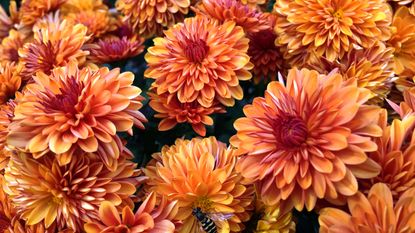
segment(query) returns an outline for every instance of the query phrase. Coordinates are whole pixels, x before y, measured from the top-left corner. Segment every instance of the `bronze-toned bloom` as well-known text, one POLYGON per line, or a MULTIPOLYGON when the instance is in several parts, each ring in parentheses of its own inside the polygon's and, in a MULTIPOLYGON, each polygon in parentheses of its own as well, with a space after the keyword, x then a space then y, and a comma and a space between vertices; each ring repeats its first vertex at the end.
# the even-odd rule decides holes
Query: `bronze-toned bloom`
POLYGON ((6 140, 8 132, 9 132, 8 127, 12 121, 12 119, 14 116, 14 112, 15 104, 14 100, 9 100, 7 103, 0 105, 0 172, 2 172, 5 167, 6 167, 10 157, 11 153, 10 149, 6 147, 6 140))
POLYGON ((131 134, 133 125, 143 128, 142 122, 146 121, 144 115, 138 111, 142 106, 143 97, 140 96, 141 91, 138 87, 132 86, 134 75, 129 72, 121 73, 118 68, 111 70, 105 67, 95 70, 88 68, 79 69, 75 63, 70 63, 65 67, 55 68, 50 76, 40 73, 34 77, 34 83, 27 85, 23 97, 17 101, 14 120, 10 127, 10 131, 7 141, 10 145, 32 153, 36 160, 49 151, 56 153, 61 166, 67 164, 71 161, 72 155, 78 149, 87 152, 96 152, 106 166, 113 171, 117 168, 117 161, 120 156, 120 147, 122 150, 122 143, 116 132, 127 132, 131 134))
POLYGON ((49 13, 58 10, 60 6, 66 2, 68 0, 24 0, 21 2, 21 6, 19 9, 19 15, 20 23, 25 26, 31 26, 37 22, 37 21, 49 13))
POLYGON ((166 131, 174 128, 177 124, 182 123, 189 123, 192 127, 195 132, 201 136, 206 136, 206 125, 213 125, 213 119, 209 116, 215 113, 225 113, 226 111, 223 106, 216 102, 212 106, 207 108, 202 106, 196 101, 189 103, 180 103, 174 95, 170 100, 168 94, 157 95, 152 92, 149 93, 150 99, 149 105, 157 112, 154 117, 162 119, 157 127, 161 131, 166 131))
POLYGON ((248 154, 239 160, 238 171, 249 180, 255 181, 261 197, 266 204, 272 205, 280 201, 286 201, 288 205, 294 206, 298 211, 306 207, 308 211, 314 209, 317 199, 324 199, 337 203, 346 197, 353 196, 358 190, 357 178, 373 178, 380 172, 380 167, 371 159, 367 157, 366 152, 376 151, 377 145, 370 138, 382 136, 382 130, 377 124, 381 108, 364 104, 371 96, 370 91, 364 88, 359 88, 356 81, 352 79, 345 81, 340 74, 332 73, 328 75, 322 75, 314 71, 306 69, 299 70, 293 69, 288 73, 286 86, 276 81, 269 83, 265 96, 255 98, 252 105, 245 105, 244 112, 246 117, 237 119, 234 124, 237 134, 231 138, 231 144, 248 154))
POLYGON ((261 13, 253 9, 239 1, 231 0, 201 0, 196 6, 195 10, 197 14, 203 15, 212 18, 216 19, 223 23, 226 21, 234 21, 236 25, 241 26, 244 30, 246 32, 252 33, 267 29, 271 26, 269 20, 261 13))
POLYGON ((277 0, 275 4, 274 9, 279 16, 276 30, 279 37, 277 40, 278 45, 284 46, 288 47, 288 54, 298 54, 300 50, 309 53, 314 52, 319 57, 323 56, 330 61, 334 61, 337 58, 341 58, 356 45, 366 48, 370 48, 374 42, 378 40, 384 41, 390 38, 390 27, 392 15, 390 7, 385 0, 376 0, 372 1, 366 0, 359 1, 345 0, 302 0, 298 1, 284 0, 277 0))
POLYGON ((124 15, 126 21, 130 21, 139 32, 140 36, 147 38, 161 34, 163 29, 171 26, 179 22, 183 21, 185 15, 187 15, 190 7, 191 1, 189 0, 147 0, 143 1, 139 0, 116 0, 116 8, 124 15))
POLYGON ((412 188, 405 192, 395 204, 393 201, 392 194, 387 185, 380 183, 376 183, 370 190, 367 197, 360 192, 348 200, 348 208, 351 213, 347 213, 341 210, 333 208, 326 208, 321 210, 319 220, 321 233, 338 232, 357 233, 372 232, 409 233, 415 231, 415 223, 414 219, 415 213, 415 188, 412 188))
POLYGON ((76 156, 67 164, 62 166, 55 155, 50 153, 38 159, 33 159, 30 154, 20 153, 12 155, 10 165, 6 168, 5 177, 7 187, 6 191, 10 197, 17 211, 29 226, 43 222, 46 228, 55 224, 58 230, 71 229, 79 233, 85 222, 99 221, 99 205, 104 201, 109 201, 121 209, 125 206, 133 207, 132 195, 136 192, 136 187, 142 182, 143 178, 138 177, 139 173, 134 162, 129 161, 132 157, 131 153, 124 147, 123 155, 118 162, 117 167, 112 171, 108 170, 98 157, 93 153, 81 153, 76 156))
POLYGON ((218 232, 241 232, 244 228, 243 223, 249 219, 252 208, 253 194, 253 186, 245 184, 240 174, 235 171, 235 167, 238 155, 236 150, 232 148, 228 148, 224 143, 219 142, 213 137, 202 139, 197 137, 190 140, 177 139, 175 145, 171 146, 164 146, 161 152, 153 155, 154 159, 144 170, 145 174, 149 177, 147 184, 149 190, 168 198, 171 201, 176 201, 179 209, 175 219, 183 221, 183 224, 177 231, 181 233, 198 232, 200 225, 192 213, 193 208, 200 208, 202 212, 226 215, 231 215, 229 219, 223 219, 224 221, 216 222, 218 228, 218 232))
POLYGON ((20 48, 22 48, 25 42, 27 36, 23 32, 14 30, 13 29, 9 31, 9 35, 6 37, 1 41, 0 50, 0 61, 3 62, 13 62, 17 63, 19 61, 19 57, 18 52, 20 48))
POLYGON ((15 94, 20 88, 22 80, 19 74, 19 68, 13 63, 5 63, 1 64, 0 62, 0 105, 4 104, 15 97, 15 94))
POLYGON ((66 65, 69 61, 74 60, 78 61, 80 64, 84 62, 88 52, 80 49, 89 38, 87 35, 87 28, 81 24, 72 25, 67 20, 59 21, 59 15, 49 15, 49 16, 34 26, 34 38, 33 42, 25 44, 23 48, 19 50, 19 55, 23 66, 22 77, 27 80, 40 71, 50 75, 53 68, 66 65))
POLYGON ((150 193, 134 214, 132 209, 129 207, 125 207, 122 211, 122 215, 121 217, 113 203, 106 201, 102 202, 99 209, 99 213, 100 221, 86 223, 84 228, 87 233, 104 233, 108 232, 119 233, 129 232, 152 233, 174 233, 175 229, 175 224, 171 221, 177 213, 178 207, 175 202, 168 202, 166 198, 163 198, 159 204, 156 203, 157 199, 155 193, 150 193))
POLYGON ((91 62, 99 64, 112 62, 122 60, 136 56, 143 52, 144 48, 143 43, 144 39, 137 36, 133 36, 129 38, 124 36, 125 37, 120 38, 116 36, 109 36, 91 44, 87 44, 84 48, 90 52, 90 55, 86 58, 91 62))
POLYGON ((165 32, 165 38, 154 38, 154 46, 149 48, 145 58, 148 64, 148 68, 145 73, 145 77, 155 79, 154 86, 157 94, 169 93, 169 95, 176 95, 178 99, 181 103, 190 103, 196 100, 204 107, 210 107, 217 100, 226 106, 234 106, 235 99, 241 100, 243 96, 243 90, 239 84, 239 80, 248 80, 252 77, 249 71, 252 67, 247 54, 249 40, 245 36, 243 29, 230 20, 220 25, 218 21, 200 16, 191 18, 187 18, 183 24, 178 24, 165 32))

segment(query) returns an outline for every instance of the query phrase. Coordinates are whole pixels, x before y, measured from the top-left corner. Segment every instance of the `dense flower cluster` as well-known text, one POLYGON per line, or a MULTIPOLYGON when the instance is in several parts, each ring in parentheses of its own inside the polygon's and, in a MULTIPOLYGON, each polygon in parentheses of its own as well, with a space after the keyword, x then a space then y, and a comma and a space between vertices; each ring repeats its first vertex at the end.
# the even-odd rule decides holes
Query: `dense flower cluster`
POLYGON ((0 233, 235 233, 239 232, 270 233, 314 232, 331 233, 415 233, 415 4, 412 0, 79 0, 0 0, 0 233))

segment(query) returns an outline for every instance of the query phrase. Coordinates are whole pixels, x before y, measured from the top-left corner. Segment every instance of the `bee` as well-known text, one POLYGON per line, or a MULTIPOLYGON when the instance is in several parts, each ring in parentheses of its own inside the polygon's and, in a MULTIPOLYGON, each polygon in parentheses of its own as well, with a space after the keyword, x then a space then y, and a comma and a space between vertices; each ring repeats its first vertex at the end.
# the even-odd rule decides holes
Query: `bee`
POLYGON ((207 233, 218 233, 218 229, 216 224, 215 221, 219 222, 220 221, 224 221, 232 217, 233 214, 229 214, 211 213, 205 213, 198 207, 194 208, 193 209, 192 214, 197 220, 200 224, 203 231, 207 233))

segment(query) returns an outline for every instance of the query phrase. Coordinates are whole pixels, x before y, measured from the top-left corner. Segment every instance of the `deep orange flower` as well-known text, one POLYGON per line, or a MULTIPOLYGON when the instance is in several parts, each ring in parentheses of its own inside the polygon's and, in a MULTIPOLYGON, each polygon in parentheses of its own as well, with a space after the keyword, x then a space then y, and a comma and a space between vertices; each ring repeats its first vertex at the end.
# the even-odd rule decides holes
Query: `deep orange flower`
POLYGON ((158 95, 165 93, 172 95, 176 95, 181 103, 189 103, 197 100, 203 107, 210 107, 217 100, 226 106, 234 106, 235 99, 240 100, 243 96, 243 91, 239 84, 239 80, 250 80, 251 74, 248 70, 252 68, 252 65, 247 54, 249 40, 245 36, 242 28, 229 21, 222 24, 215 20, 199 16, 191 18, 187 18, 183 24, 178 24, 165 32, 165 38, 154 38, 154 46, 149 48, 145 58, 148 64, 148 68, 145 73, 145 77, 151 78, 155 79, 154 86, 158 95))
POLYGON ((0 105, 2 105, 9 101, 9 100, 14 98, 15 94, 19 89, 21 85, 21 78, 19 74, 19 69, 20 68, 16 67, 14 63, 7 63, 1 64, 0 62, 0 105))
POLYGON ((14 30, 10 30, 8 36, 3 39, 0 46, 0 61, 5 62, 13 62, 17 63, 19 59, 18 50, 23 47, 24 44, 27 37, 23 32, 18 31, 14 30))
POLYGON ((62 14, 65 15, 71 12, 77 12, 93 10, 105 10, 109 8, 104 4, 102 0, 66 0, 64 4, 62 5, 61 10, 62 14))
POLYGON ((49 15, 49 17, 35 25, 34 30, 34 41, 30 43, 26 43, 23 48, 19 50, 19 55, 22 62, 23 69, 21 74, 24 79, 27 80, 37 73, 41 71, 49 75, 53 68, 66 65, 69 61, 74 60, 78 61, 80 64, 84 62, 88 52, 81 50, 82 45, 90 38, 86 35, 87 31, 87 28, 81 24, 72 25, 65 20, 61 21, 59 19, 59 15, 49 15))
POLYGON ((271 26, 266 17, 265 17, 259 12, 243 4, 242 2, 234 0, 201 0, 196 6, 195 10, 197 14, 203 15, 212 18, 216 19, 223 23, 226 21, 234 21, 236 25, 240 26, 247 32, 252 33, 267 29, 271 26))
POLYGON ((243 230, 243 223, 249 219, 250 213, 252 208, 251 203, 253 199, 253 187, 249 185, 245 185, 240 174, 235 171, 235 167, 237 158, 237 150, 230 148, 226 148, 225 144, 218 141, 213 137, 203 139, 197 138, 190 140, 177 139, 175 145, 163 147, 162 151, 153 155, 154 159, 144 170, 145 174, 149 177, 148 184, 149 190, 166 197, 172 201, 177 201, 179 209, 175 219, 183 221, 183 225, 177 231, 181 233, 198 232, 199 226, 198 222, 192 214, 192 209, 199 207, 203 212, 207 213, 211 212, 215 213, 232 214, 231 218, 217 223, 218 232, 239 232, 243 230))
POLYGON ((269 84, 264 98, 260 97, 254 99, 253 104, 243 107, 246 117, 237 119, 234 125, 238 133, 231 138, 232 145, 249 153, 239 161, 238 168, 242 175, 251 180, 256 181, 260 195, 264 202, 271 205, 283 200, 294 206, 297 210, 301 210, 305 207, 309 210, 313 209, 317 200, 324 198, 330 201, 340 200, 341 197, 354 195, 358 189, 357 178, 370 178, 376 176, 380 170, 380 166, 366 156, 366 152, 375 151, 378 147, 370 138, 382 136, 382 130, 377 124, 380 111, 380 107, 363 104, 371 97, 369 90, 358 87, 356 80, 343 81, 341 74, 321 75, 315 71, 291 69, 288 75, 286 86, 276 81, 269 84))
POLYGON ((415 73, 415 16, 410 13, 408 7, 400 7, 394 14, 392 26, 393 26, 393 33, 391 38, 388 42, 389 45, 395 49, 394 55, 395 67, 395 72, 399 74, 403 72, 406 69, 408 69, 415 73))
POLYGON ((145 116, 138 111, 142 106, 143 97, 140 96, 141 91, 138 87, 132 86, 134 76, 131 72, 120 73, 119 68, 111 70, 103 67, 96 71, 90 68, 78 69, 77 64, 71 63, 65 67, 55 68, 50 76, 40 73, 34 77, 34 83, 27 85, 24 95, 16 104, 14 121, 10 126, 10 133, 8 137, 8 143, 22 150, 26 150, 34 154, 36 160, 49 151, 57 154, 61 165, 68 164, 72 158, 72 154, 78 149, 88 152, 96 152, 106 166, 112 170, 116 169, 122 143, 116 132, 127 132, 131 134, 133 125, 143 128, 142 122, 146 121, 145 116))
POLYGON ((338 209, 332 208, 326 208, 321 210, 319 220, 321 233, 336 232, 358 233, 371 232, 382 232, 409 233, 415 231, 415 223, 414 219, 415 213, 415 187, 404 193, 398 201, 394 205, 392 194, 387 185, 379 183, 372 187, 367 197, 360 192, 348 200, 348 206, 350 214, 338 209))
POLYGON ((25 26, 31 26, 36 23, 36 21, 40 19, 46 15, 50 12, 53 12, 59 9, 59 7, 67 1, 68 0, 22 0, 21 5, 19 9, 19 13, 20 23, 24 25, 25 26))
POLYGON ((352 49, 354 45, 358 45, 364 48, 369 48, 377 40, 386 41, 390 36, 390 27, 392 15, 390 7, 385 0, 376 0, 372 1, 364 0, 360 1, 344 0, 313 0, 309 1, 303 0, 298 1, 284 0, 277 0, 274 9, 279 14, 279 20, 277 24, 276 30, 279 35, 277 42, 279 45, 288 47, 288 52, 298 56, 299 51, 314 52, 320 57, 325 56, 329 61, 333 61, 337 58, 341 58, 347 52, 352 49))
POLYGON ((347 53, 342 59, 337 59, 331 62, 322 57, 312 62, 308 66, 320 73, 327 74, 333 70, 338 68, 338 72, 342 75, 345 80, 349 79, 356 78, 359 87, 363 87, 369 89, 372 93, 373 97, 371 101, 376 103, 383 102, 392 85, 392 79, 394 75, 393 68, 393 49, 385 46, 382 42, 378 42, 368 49, 354 48, 347 53))
POLYGON ((138 177, 140 171, 135 169, 137 165, 127 159, 133 158, 131 153, 124 147, 124 156, 119 160, 116 168, 112 171, 108 170, 97 156, 92 153, 80 154, 72 159, 68 165, 61 166, 55 155, 49 153, 36 161, 30 154, 20 153, 12 155, 10 165, 6 168, 5 177, 8 193, 18 213, 21 213, 21 218, 27 221, 28 225, 37 224, 44 220, 44 226, 48 227, 55 223, 58 230, 69 228, 79 233, 85 222, 99 221, 98 208, 102 201, 109 201, 120 208, 126 206, 133 207, 131 196, 136 192, 136 186, 142 182, 143 178, 138 177))
POLYGON ((210 107, 206 108, 202 106, 196 101, 189 103, 180 103, 175 96, 170 99, 167 94, 157 95, 152 92, 149 93, 150 99, 149 105, 157 112, 154 117, 162 119, 159 124, 158 129, 161 131, 165 131, 169 130, 173 128, 179 123, 183 123, 188 122, 196 133, 202 136, 206 136, 206 130, 205 125, 213 125, 213 119, 209 115, 216 113, 224 113, 226 112, 223 106, 216 102, 210 107))
POLYGON ((5 104, 0 105, 0 172, 2 172, 5 167, 6 167, 10 157, 11 153, 11 151, 7 148, 6 147, 6 140, 8 132, 9 132, 8 127, 10 124, 14 115, 15 101, 11 100, 5 104))
POLYGON ((171 221, 177 213, 178 208, 175 202, 169 202, 164 198, 156 207, 156 194, 150 193, 148 196, 140 206, 136 213, 134 214, 132 209, 128 207, 124 207, 121 218, 113 203, 107 201, 103 201, 99 209, 99 213, 100 221, 85 224, 84 230, 88 233, 104 233, 108 232, 119 233, 129 232, 152 233, 173 233, 175 230, 175 224, 171 221))
POLYGON ((137 0, 116 0, 116 7, 121 13, 125 15, 125 20, 130 21, 139 31, 140 35, 146 38, 161 34, 163 29, 171 26, 179 22, 183 21, 185 15, 187 15, 190 7, 191 1, 189 0, 147 0, 143 1, 137 0))
POLYGON ((136 56, 143 52, 144 48, 143 43, 144 39, 137 36, 133 36, 129 38, 125 37, 120 38, 116 36, 110 36, 99 40, 92 44, 87 44, 84 48, 90 52, 88 59, 90 61, 99 64, 112 62, 126 59, 132 57, 136 56))

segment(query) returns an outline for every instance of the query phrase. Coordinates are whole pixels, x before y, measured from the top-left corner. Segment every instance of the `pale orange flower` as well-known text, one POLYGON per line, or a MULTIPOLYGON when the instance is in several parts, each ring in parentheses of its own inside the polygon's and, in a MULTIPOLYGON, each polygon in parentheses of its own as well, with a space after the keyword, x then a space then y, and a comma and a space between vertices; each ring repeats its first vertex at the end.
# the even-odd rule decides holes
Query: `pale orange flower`
POLYGON ((376 183, 371 189, 367 197, 360 192, 348 200, 348 206, 350 213, 347 213, 341 210, 333 208, 326 208, 321 210, 319 220, 321 233, 338 232, 352 233, 381 232, 406 233, 415 232, 415 223, 414 219, 415 213, 415 188, 410 189, 404 193, 398 201, 394 205, 392 194, 387 185, 380 183, 376 183))
POLYGON ((4 38, 1 42, 0 49, 0 61, 3 62, 13 62, 17 63, 19 60, 18 50, 23 47, 27 37, 24 32, 14 30, 10 30, 8 36, 4 38))
POLYGON ((340 58, 356 45, 366 48, 371 47, 374 42, 378 40, 384 41, 390 38, 390 27, 392 15, 390 7, 385 0, 376 0, 372 1, 366 0, 359 1, 345 0, 324 0, 320 1, 314 0, 309 1, 303 0, 298 1, 284 0, 277 0, 274 7, 279 16, 276 26, 276 31, 279 36, 277 42, 279 45, 288 47, 288 57, 291 54, 297 55, 302 51, 309 53, 314 52, 318 56, 324 56, 330 61, 340 58))
POLYGON ((164 28, 170 27, 179 22, 183 21, 185 15, 187 15, 191 4, 190 0, 147 0, 143 1, 139 0, 116 0, 116 7, 121 13, 125 15, 125 20, 130 21, 139 31, 140 36, 142 36, 146 38, 161 34, 164 28))
POLYGON ((133 206, 132 195, 136 192, 136 188, 144 179, 138 176, 140 170, 136 170, 136 164, 128 160, 132 158, 131 152, 124 148, 124 155, 119 159, 117 167, 112 171, 108 170, 97 156, 92 153, 82 153, 72 159, 68 165, 60 165, 55 154, 48 154, 36 160, 29 154, 21 153, 13 154, 10 161, 10 165, 6 168, 5 177, 7 187, 6 191, 11 199, 17 211, 29 226, 43 222, 46 228, 54 224, 58 230, 71 229, 78 232, 82 229, 85 222, 97 221, 100 219, 98 209, 102 201, 109 201, 120 208, 133 206))
POLYGON ((248 154, 239 160, 238 169, 242 175, 256 183, 261 197, 265 203, 271 205, 280 201, 286 201, 298 210, 302 210, 304 206, 309 210, 313 209, 317 200, 325 198, 330 201, 340 201, 342 197, 353 196, 358 190, 357 178, 373 178, 380 172, 380 166, 366 156, 366 152, 375 151, 377 147, 376 143, 371 141, 371 137, 378 137, 382 136, 382 130, 377 124, 381 108, 364 104, 371 96, 369 90, 357 86, 357 81, 352 79, 344 81, 340 74, 321 75, 315 71, 291 69, 288 74, 286 86, 276 81, 270 83, 264 97, 255 98, 252 105, 245 105, 244 110, 246 117, 237 119, 234 125, 238 133, 231 138, 231 144, 248 154))
POLYGON ((31 26, 34 24, 40 19, 49 13, 58 10, 60 6, 66 2, 68 0, 22 0, 21 5, 19 9, 19 15, 20 23, 25 26, 31 26))
POLYGON ((203 213, 213 213, 232 214, 231 218, 217 223, 218 232, 240 232, 244 229, 243 222, 248 221, 252 207, 251 203, 253 200, 253 187, 245 184, 240 174, 235 171, 235 167, 237 158, 237 150, 230 148, 226 148, 225 144, 218 141, 213 137, 203 139, 197 138, 190 140, 177 139, 175 145, 163 147, 162 151, 153 155, 155 161, 150 162, 144 170, 145 174, 149 177, 147 184, 149 190, 166 197, 172 201, 177 201, 179 208, 178 212, 175 218, 183 221, 183 224, 177 231, 181 233, 189 233, 198 232, 200 225, 192 213, 193 208, 199 207, 203 213))
POLYGON ((234 106, 235 99, 241 100, 243 96, 243 90, 239 84, 239 80, 249 80, 251 77, 250 69, 254 66, 249 62, 249 57, 247 53, 249 40, 245 36, 243 29, 230 21, 220 24, 216 20, 198 16, 191 18, 187 18, 183 24, 178 24, 174 27, 164 32, 165 38, 154 38, 154 46, 149 48, 145 58, 148 64, 148 68, 145 73, 145 77, 155 79, 154 85, 157 94, 169 93, 171 95, 177 95, 178 99, 181 103, 189 103, 197 100, 203 107, 210 107, 217 100, 226 106, 234 106))
POLYGON ((196 101, 189 103, 180 103, 174 95, 170 100, 167 94, 157 95, 151 91, 148 95, 150 96, 150 100, 149 105, 157 112, 153 117, 162 119, 157 127, 161 131, 165 131, 169 130, 173 128, 179 123, 183 123, 188 122, 196 133, 202 136, 206 136, 206 130, 205 125, 213 125, 213 119, 209 115, 216 113, 224 113, 226 112, 223 106, 216 102, 210 107, 206 108, 202 106, 196 101))
POLYGON ((27 85, 23 97, 17 101, 13 123, 9 126, 10 130, 7 141, 11 145, 34 154, 36 160, 49 151, 57 154, 61 165, 69 163, 74 152, 78 149, 87 152, 96 152, 106 166, 112 170, 116 169, 122 143, 116 132, 127 132, 131 135, 133 125, 143 128, 143 124, 146 120, 143 114, 138 111, 142 106, 143 97, 140 96, 141 91, 138 87, 132 86, 134 75, 129 72, 121 73, 118 68, 111 70, 105 67, 95 70, 88 68, 79 69, 75 63, 70 63, 65 67, 55 68, 50 76, 40 73, 34 77, 34 83, 27 85))
POLYGON ((22 77, 27 80, 40 71, 49 75, 53 68, 66 65, 69 61, 74 60, 78 61, 81 65, 85 60, 89 52, 80 49, 89 38, 86 34, 87 32, 87 28, 81 24, 72 25, 65 20, 61 21, 59 19, 59 15, 51 15, 34 26, 34 41, 30 43, 26 43, 23 48, 19 50, 19 55, 23 66, 22 77))
POLYGON ((22 80, 19 74, 19 68, 13 63, 5 63, 1 64, 0 62, 0 105, 4 104, 15 97, 15 93, 20 89, 22 80))
POLYGON ((135 215, 130 207, 124 207, 121 218, 113 203, 106 201, 102 202, 99 209, 99 213, 100 221, 88 223, 85 224, 84 228, 87 233, 104 233, 108 232, 119 233, 129 232, 152 233, 174 233, 175 229, 175 224, 171 221, 177 213, 178 207, 175 202, 168 202, 164 197, 161 201, 160 204, 156 205, 156 194, 150 193, 137 210, 135 215))
POLYGON ((212 18, 216 19, 223 23, 226 21, 234 21, 236 25, 241 26, 244 30, 246 32, 252 33, 267 29, 271 26, 266 17, 265 17, 259 12, 243 4, 242 2, 234 0, 201 0, 196 6, 195 10, 197 14, 203 15, 212 18))

